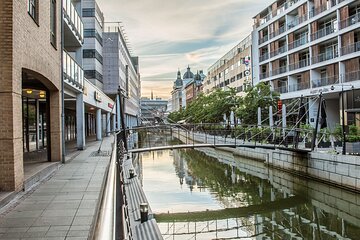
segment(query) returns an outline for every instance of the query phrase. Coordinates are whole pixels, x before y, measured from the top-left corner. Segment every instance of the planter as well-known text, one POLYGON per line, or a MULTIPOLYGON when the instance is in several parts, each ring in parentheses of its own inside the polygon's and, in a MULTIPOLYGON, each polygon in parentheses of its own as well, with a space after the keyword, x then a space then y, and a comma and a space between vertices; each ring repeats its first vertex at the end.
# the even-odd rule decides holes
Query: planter
POLYGON ((347 153, 356 155, 360 155, 360 142, 346 142, 346 151, 347 153))

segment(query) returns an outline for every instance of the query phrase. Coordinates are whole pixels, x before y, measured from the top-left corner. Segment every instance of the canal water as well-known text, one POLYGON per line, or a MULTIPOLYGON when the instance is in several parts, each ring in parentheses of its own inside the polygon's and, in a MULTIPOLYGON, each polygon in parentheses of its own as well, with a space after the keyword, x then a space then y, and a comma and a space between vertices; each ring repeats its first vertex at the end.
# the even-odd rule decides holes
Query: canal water
POLYGON ((164 239, 177 239, 181 240, 190 239, 306 239, 360 239, 360 194, 354 193, 318 182, 309 180, 284 172, 268 168, 261 162, 236 156, 229 152, 211 149, 189 150, 169 150, 143 153, 135 156, 134 162, 145 192, 164 239))

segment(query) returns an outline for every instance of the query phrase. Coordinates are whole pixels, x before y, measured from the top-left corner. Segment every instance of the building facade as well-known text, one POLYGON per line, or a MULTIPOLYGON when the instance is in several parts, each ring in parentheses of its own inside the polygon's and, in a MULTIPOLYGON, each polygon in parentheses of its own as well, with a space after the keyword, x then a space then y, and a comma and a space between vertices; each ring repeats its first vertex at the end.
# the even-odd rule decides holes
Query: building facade
POLYGON ((252 41, 251 40, 251 36, 248 36, 235 46, 221 58, 214 63, 208 70, 208 73, 203 85, 203 93, 208 94, 215 89, 220 88, 231 87, 236 89, 237 95, 243 95, 245 91, 246 85, 252 83, 251 48, 252 41))
POLYGON ((46 131, 41 135, 46 142, 45 158, 50 161, 58 161, 62 160, 61 147, 61 47, 61 1, 22 1, 2 0, 0 4, 1 17, 0 26, 0 77, 1 81, 0 100, 0 109, 2 113, 0 128, 0 191, 12 191, 22 189, 24 180, 24 158, 31 152, 41 148, 42 141, 38 131, 40 127, 46 126, 46 131), (42 123, 37 124, 37 120, 41 118, 42 123))
MULTIPOLYGON (((360 81, 359 65, 360 61, 360 1, 342 0, 298 0, 286 1, 280 0, 275 2, 254 17, 255 22, 252 37, 253 41, 253 72, 255 82, 269 82, 275 91, 279 92, 281 97, 285 101, 302 97, 317 97, 321 92, 326 102, 326 111, 328 126, 332 128, 341 121, 344 112, 345 124, 359 124, 359 115, 360 81)), ((315 125, 318 105, 316 98, 308 99, 308 123, 315 125)))
POLYGON ((188 105, 197 98, 197 96, 202 92, 203 82, 204 78, 205 80, 205 74, 204 76, 203 71, 201 71, 196 74, 195 73, 194 79, 189 82, 185 87, 186 97, 186 105, 188 105))
MULTIPOLYGON (((120 96, 124 105, 125 121, 126 127, 133 127, 139 125, 141 88, 139 68, 139 59, 131 54, 127 45, 122 28, 118 23, 107 23, 104 29, 103 37, 104 53, 104 90, 106 94, 116 98, 118 103, 120 103, 120 96), (121 89, 120 93, 117 89, 121 89)), ((120 122, 119 118, 118 122, 120 122)))
POLYGON ((142 124, 151 124, 160 123, 164 121, 166 114, 168 101, 160 98, 152 99, 146 98, 142 98, 141 101, 141 114, 142 124))

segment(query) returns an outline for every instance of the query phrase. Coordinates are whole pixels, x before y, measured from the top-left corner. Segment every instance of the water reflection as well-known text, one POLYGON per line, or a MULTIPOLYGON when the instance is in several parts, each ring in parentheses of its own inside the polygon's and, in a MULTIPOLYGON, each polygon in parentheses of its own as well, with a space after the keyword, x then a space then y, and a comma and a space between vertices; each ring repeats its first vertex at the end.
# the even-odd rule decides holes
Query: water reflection
POLYGON ((141 154, 136 163, 143 182, 143 186, 153 211, 157 213, 156 217, 165 239, 359 239, 360 231, 360 211, 359 207, 360 195, 317 182, 305 180, 283 172, 267 168, 264 163, 234 156, 230 153, 211 149, 206 149, 201 152, 193 150, 152 152, 141 154))

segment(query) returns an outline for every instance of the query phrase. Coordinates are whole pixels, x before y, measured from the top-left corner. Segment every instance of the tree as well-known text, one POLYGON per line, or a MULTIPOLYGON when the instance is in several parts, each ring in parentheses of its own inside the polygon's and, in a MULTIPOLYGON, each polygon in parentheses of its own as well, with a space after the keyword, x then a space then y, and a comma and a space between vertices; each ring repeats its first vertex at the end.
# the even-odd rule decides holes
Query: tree
POLYGON ((236 111, 236 115, 240 118, 242 123, 252 125, 257 124, 258 107, 260 107, 262 111, 262 116, 267 116, 268 112, 269 106, 275 107, 279 98, 279 94, 271 91, 269 84, 262 82, 255 86, 251 86, 246 89, 246 95, 240 99, 239 103, 239 107, 236 111))

